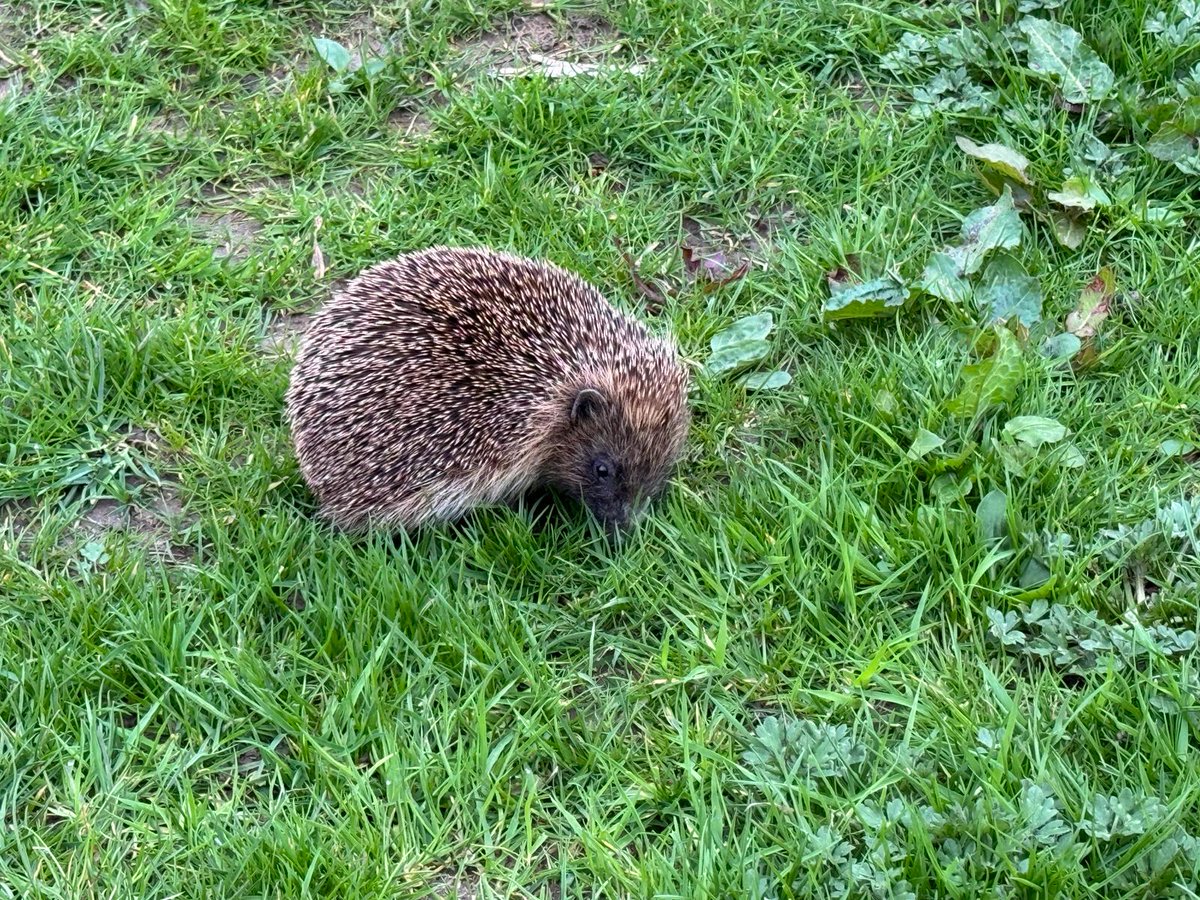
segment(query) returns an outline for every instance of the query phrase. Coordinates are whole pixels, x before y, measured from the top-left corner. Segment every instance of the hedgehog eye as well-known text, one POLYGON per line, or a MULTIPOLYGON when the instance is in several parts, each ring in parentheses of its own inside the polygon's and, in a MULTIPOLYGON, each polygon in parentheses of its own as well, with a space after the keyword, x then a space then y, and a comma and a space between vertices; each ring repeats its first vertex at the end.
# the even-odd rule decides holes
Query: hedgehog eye
POLYGON ((592 468, 594 477, 598 480, 606 480, 612 476, 612 467, 607 460, 602 459, 598 459, 593 462, 592 468))

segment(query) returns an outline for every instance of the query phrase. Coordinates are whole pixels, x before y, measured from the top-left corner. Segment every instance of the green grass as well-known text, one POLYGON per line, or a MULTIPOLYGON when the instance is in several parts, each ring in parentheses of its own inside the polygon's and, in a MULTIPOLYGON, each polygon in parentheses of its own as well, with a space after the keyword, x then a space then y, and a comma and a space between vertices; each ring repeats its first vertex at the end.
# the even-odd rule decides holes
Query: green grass
POLYGON ((1176 535, 1111 536, 1200 491, 1196 454, 1163 441, 1200 444, 1200 264, 1196 178, 1147 153, 1156 102, 1169 101, 1200 53, 1142 31, 1163 0, 1070 0, 1047 16, 1072 25, 1116 74, 1111 101, 1069 111, 1007 43, 1016 3, 659 0, 552 8, 567 43, 590 22, 591 56, 650 61, 645 75, 503 80, 483 70, 516 59, 502 44, 485 56, 479 36, 523 14, 516 0, 464 4, 288 2, 30 0, 0 9, 0 786, 0 897, 422 897, 1193 896, 1200 887, 1200 661, 1186 639, 1200 624, 1200 517, 1181 512, 1176 535), (611 548, 571 506, 481 511, 452 526, 354 541, 320 526, 291 454, 281 410, 290 360, 261 346, 284 313, 308 310, 368 263, 433 243, 483 243, 553 259, 591 279, 628 310, 645 308, 615 241, 639 259, 641 276, 680 286, 653 320, 703 362, 710 338, 741 316, 769 309, 777 321, 769 364, 794 376, 781 391, 748 394, 734 379, 696 378, 694 437, 671 496, 620 549, 611 548), (961 219, 992 198, 954 136, 1019 147, 1042 188, 1085 170, 1092 136, 1120 151, 1095 174, 1113 199, 1071 251, 1031 214, 1017 256, 1044 288, 1044 320, 1022 345, 1023 372, 1010 397, 971 418, 947 414, 986 325, 974 310, 919 296, 898 316, 825 326, 826 272, 851 263, 917 280, 931 252, 956 239, 961 219), (992 48, 966 65, 992 105, 915 111, 913 94, 943 63, 897 74, 882 63, 906 31, 938 41, 964 24, 992 48), (1121 287, 1089 368, 1057 365, 1038 354, 1103 264, 1121 287), (684 215, 758 262, 746 278, 708 294, 686 280, 679 252, 684 215), (309 39, 392 42, 383 72, 338 94, 309 39), (1047 447, 1016 471, 1002 429, 1018 414, 1057 419, 1085 461, 1073 468, 1047 447), (1063 607, 1047 622, 992 624, 1040 598, 1063 607), (1006 499, 998 544, 980 502, 996 490, 1006 499), (920 427, 946 441, 921 461, 905 455, 920 427), (329 269, 319 280, 311 263, 315 238, 329 269))

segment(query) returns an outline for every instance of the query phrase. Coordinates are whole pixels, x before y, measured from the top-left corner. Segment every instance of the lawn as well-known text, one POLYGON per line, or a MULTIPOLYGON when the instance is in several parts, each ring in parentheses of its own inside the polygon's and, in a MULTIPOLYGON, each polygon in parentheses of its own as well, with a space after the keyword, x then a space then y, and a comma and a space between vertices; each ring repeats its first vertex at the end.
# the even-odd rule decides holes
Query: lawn
POLYGON ((14 0, 0 11, 0 898, 122 898, 1200 896, 1200 173, 1200 10, 1192 0, 648 0, 640 3, 189 0, 14 0), (314 308, 365 265, 434 243, 483 244, 555 260, 677 340, 695 369, 692 440, 671 493, 623 544, 609 544, 579 508, 556 502, 485 511, 407 536, 345 537, 321 525, 292 455, 281 406, 297 336, 314 308))

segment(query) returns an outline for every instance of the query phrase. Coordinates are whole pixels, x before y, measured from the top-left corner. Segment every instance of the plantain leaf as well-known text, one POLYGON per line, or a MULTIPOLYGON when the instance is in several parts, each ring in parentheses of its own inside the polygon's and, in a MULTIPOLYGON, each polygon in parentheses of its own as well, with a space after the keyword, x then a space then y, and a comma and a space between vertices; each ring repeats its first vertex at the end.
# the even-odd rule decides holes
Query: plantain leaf
POLYGON ((765 340, 774 328, 773 316, 769 311, 742 318, 737 321, 727 329, 714 336, 710 342, 711 349, 716 352, 744 342, 765 340))
POLYGON ((958 136, 955 143, 968 155, 978 160, 985 165, 1025 185, 1031 185, 1027 170, 1030 161, 1018 151, 998 143, 988 143, 980 145, 963 136, 958 136))
POLYGON ((1007 498, 1004 492, 994 489, 981 499, 976 511, 977 527, 977 535, 980 543, 987 545, 1000 541, 1005 537, 1008 531, 1007 512, 1007 498))
POLYGON ((1071 358, 1081 350, 1082 343, 1079 337, 1070 333, 1060 333, 1046 340, 1041 349, 1043 355, 1053 360, 1063 360, 1071 358))
POLYGON ((349 68, 351 61, 351 53, 342 45, 336 41, 324 38, 313 38, 313 43, 317 53, 323 61, 339 74, 346 72, 349 68))
POLYGON ((953 248, 947 253, 958 262, 961 275, 970 275, 978 271, 989 253, 997 249, 1012 249, 1020 244, 1023 234, 1023 226, 1014 204, 1011 189, 1007 185, 995 204, 974 211, 964 219, 961 231, 963 242, 959 248, 953 248))
POLYGON ((976 296, 977 302, 988 310, 992 321, 1006 321, 1016 315, 1024 326, 1031 327, 1042 319, 1042 289, 1037 279, 1029 275, 1019 261, 1007 254, 1001 254, 992 259, 984 271, 976 296))
POLYGON ((792 376, 786 371, 778 370, 770 373, 753 373, 745 376, 741 379, 741 383, 747 390, 776 390, 786 386, 792 382, 792 376))
POLYGON ((1111 304, 1115 296, 1116 280, 1112 269, 1106 266, 1085 286, 1081 293, 1076 309, 1069 313, 1066 320, 1066 331, 1081 339, 1095 336, 1102 323, 1108 316, 1111 304))
POLYGON ((1114 73, 1083 40, 1079 34, 1068 26, 1045 19, 1030 16, 1019 21, 1018 27, 1028 41, 1028 68, 1036 74, 1050 77, 1058 82, 1064 100, 1070 104, 1082 104, 1101 101, 1109 95, 1114 85, 1114 73))
POLYGON ((1063 184, 1061 190, 1048 192, 1047 198, 1062 207, 1082 213, 1090 212, 1098 206, 1107 206, 1111 201, 1107 194, 1100 186, 1078 176, 1067 179, 1063 184))
POLYGON ((838 282, 830 282, 830 295, 823 304, 822 311, 823 318, 827 321, 889 315, 905 305, 910 295, 909 289, 894 277, 884 277, 858 284, 845 284, 838 282))
POLYGON ((1024 362, 1021 349, 1015 337, 1005 328, 997 328, 995 332, 997 337, 995 349, 991 356, 976 363, 965 366, 962 373, 963 386, 959 393, 947 403, 949 413, 962 416, 973 416, 993 405, 1012 399, 1024 373, 1024 362))
POLYGON ((1179 122, 1168 122, 1149 139, 1146 148, 1148 153, 1157 159, 1174 164, 1180 171, 1190 175, 1200 175, 1200 129, 1186 127, 1179 122))
POLYGON ((766 357, 771 348, 770 343, 764 340, 748 340, 726 346, 712 354, 706 363, 706 370, 711 374, 715 375, 738 370, 761 360, 766 357))
POLYGON ((917 433, 907 455, 911 459, 916 460, 943 446, 945 442, 940 436, 921 427, 917 433))
POLYGON ((998 249, 1012 249, 1020 244, 1024 229, 1015 206, 1011 186, 1006 183, 995 204, 975 210, 964 219, 961 230, 962 243, 933 254, 926 266, 919 285, 921 290, 952 303, 963 303, 971 296, 971 289, 963 277, 976 273, 990 253, 998 249))
POLYGON ((1078 249, 1082 245, 1086 235, 1086 229, 1080 218, 1062 210, 1050 210, 1050 216, 1055 236, 1061 245, 1072 250, 1078 249))
POLYGON ((1009 420, 1005 425, 1003 431, 1005 435, 1034 449, 1039 448, 1043 445, 1057 443, 1066 437, 1067 429, 1056 420, 1039 416, 1018 416, 1009 420))
POLYGON ((971 296, 971 287, 960 275, 961 268, 958 256, 942 250, 934 253, 927 264, 919 285, 926 293, 952 303, 960 304, 966 302, 971 296))

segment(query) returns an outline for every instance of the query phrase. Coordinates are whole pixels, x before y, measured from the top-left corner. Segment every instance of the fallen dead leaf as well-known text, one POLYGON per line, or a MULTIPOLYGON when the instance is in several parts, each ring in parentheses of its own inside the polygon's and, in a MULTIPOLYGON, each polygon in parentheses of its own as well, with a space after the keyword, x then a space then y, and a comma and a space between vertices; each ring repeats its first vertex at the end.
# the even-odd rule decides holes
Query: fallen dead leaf
POLYGON ((648 300, 647 311, 654 313, 660 312, 666 302, 666 295, 654 285, 641 277, 636 260, 624 250, 619 240, 614 237, 614 241, 626 264, 632 280, 639 293, 648 300))
POLYGON ((1115 296, 1115 276, 1110 268, 1105 267, 1093 278, 1083 290, 1076 308, 1066 318, 1066 330, 1082 339, 1095 337, 1109 313, 1111 304, 1115 296))
POLYGON ((318 241, 319 233, 323 224, 323 220, 321 216, 316 216, 314 223, 313 246, 311 260, 311 264, 314 271, 314 276, 316 280, 322 280, 326 271, 326 265, 324 255, 319 245, 318 241))
POLYGON ((589 155, 589 173, 591 177, 596 177, 603 173, 609 166, 609 159, 605 154, 598 152, 594 152, 589 155))
POLYGON ((738 280, 745 276, 749 268, 749 262, 743 261, 735 267, 731 267, 724 253, 718 251, 706 256, 699 254, 695 248, 685 245, 680 248, 687 273, 706 279, 706 283, 702 289, 706 293, 738 280))
POLYGON ((504 66, 495 70, 496 74, 506 77, 519 77, 538 74, 551 78, 565 78, 581 76, 594 76, 604 74, 621 74, 640 75, 648 69, 647 64, 641 63, 624 65, 609 63, 570 62, 539 54, 530 53, 530 58, 533 64, 526 66, 504 66))

